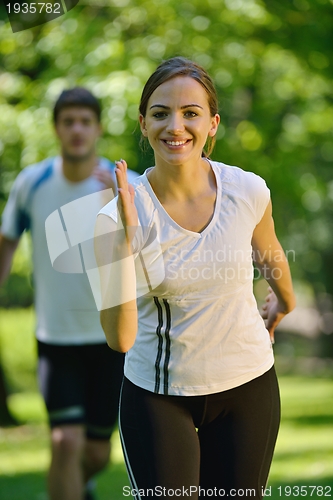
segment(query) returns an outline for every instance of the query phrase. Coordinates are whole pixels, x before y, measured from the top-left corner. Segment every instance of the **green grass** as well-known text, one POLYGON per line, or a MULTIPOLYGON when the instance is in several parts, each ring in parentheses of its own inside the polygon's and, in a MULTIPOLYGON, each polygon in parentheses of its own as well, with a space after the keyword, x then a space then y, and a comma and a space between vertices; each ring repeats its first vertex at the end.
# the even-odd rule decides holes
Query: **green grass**
POLYGON ((0 310, 0 359, 5 372, 10 389, 14 391, 37 391, 37 385, 35 373, 36 369, 36 343, 34 334, 35 318, 34 310, 30 308, 28 309, 4 309, 0 310))
MULTIPOLYGON (((46 500, 46 473, 50 459, 49 448, 47 419, 43 401, 38 391, 36 375, 36 343, 34 333, 35 318, 34 309, 12 309, 0 311, 0 356, 10 391, 9 405, 11 412, 23 425, 6 429, 0 429, 0 500, 46 500)), ((118 434, 116 431, 112 438, 112 451, 110 467, 98 477, 98 488, 99 500, 122 498, 122 487, 129 484, 123 460, 118 434)))
MULTIPOLYGON (((31 310, 25 311, 1 311, 0 328, 0 340, 1 354, 7 377, 14 390, 9 402, 12 413, 24 424, 18 427, 0 430, 0 500, 46 500, 46 473, 49 461, 48 434, 44 405, 37 391, 35 376, 35 367, 36 363, 33 332, 34 316, 31 310)), ((327 378, 279 376, 282 404, 282 422, 270 475, 269 485, 272 500, 300 497, 311 499, 333 498, 333 381, 327 378), (310 488, 314 486, 331 488, 324 490, 310 488), (302 486, 306 488, 296 490, 302 486)), ((118 500, 126 498, 122 495, 122 488, 129 484, 123 461, 118 434, 114 433, 112 440, 113 449, 110 467, 98 477, 98 500, 118 500)))
MULTIPOLYGON (((270 475, 270 483, 278 494, 277 487, 289 485, 307 486, 328 486, 326 493, 330 493, 330 497, 333 497, 333 380, 305 377, 280 377, 280 382, 282 405, 282 422, 270 475)), ((313 493, 312 498, 321 498, 320 494, 313 493)), ((310 490, 303 489, 309 493, 305 498, 310 498, 310 490)))
MULTIPOLYGON (((9 429, 0 429, 0 500, 46 500, 46 472, 49 464, 48 429, 46 423, 34 421, 18 427, 9 429)), ((97 486, 98 497, 100 500, 117 499, 122 498, 122 487, 129 484, 122 456, 118 433, 116 431, 112 438, 112 455, 109 468, 98 477, 97 486)), ((14 412, 17 417, 25 418, 26 414, 14 412)), ((30 406, 31 394, 27 399, 28 406, 30 406)), ((22 398, 19 406, 23 409, 22 398)))

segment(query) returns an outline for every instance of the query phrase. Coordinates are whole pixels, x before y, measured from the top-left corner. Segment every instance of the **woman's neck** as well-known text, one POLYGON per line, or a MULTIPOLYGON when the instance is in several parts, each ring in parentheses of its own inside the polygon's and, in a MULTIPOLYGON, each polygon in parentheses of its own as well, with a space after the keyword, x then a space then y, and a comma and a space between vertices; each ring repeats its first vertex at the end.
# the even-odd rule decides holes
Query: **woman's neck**
POLYGON ((159 166, 158 164, 148 172, 147 177, 156 195, 162 204, 171 200, 182 202, 189 201, 198 198, 208 191, 216 189, 215 177, 208 160, 201 158, 196 165, 176 166, 177 165, 159 166))

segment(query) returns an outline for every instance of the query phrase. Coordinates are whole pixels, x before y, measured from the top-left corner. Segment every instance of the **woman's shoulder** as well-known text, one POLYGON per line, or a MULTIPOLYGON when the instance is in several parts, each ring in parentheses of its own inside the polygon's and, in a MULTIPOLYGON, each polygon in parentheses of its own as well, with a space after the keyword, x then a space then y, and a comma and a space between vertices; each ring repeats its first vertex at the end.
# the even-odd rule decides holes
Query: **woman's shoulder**
POLYGON ((247 171, 235 166, 228 165, 215 161, 213 167, 221 180, 222 196, 224 195, 235 200, 241 201, 244 204, 249 207, 251 211, 256 217, 256 223, 258 223, 261 218, 270 198, 270 191, 263 178, 253 172, 247 171))
POLYGON ((252 191, 256 192, 264 190, 264 191, 268 190, 265 180, 257 174, 253 172, 245 170, 237 166, 234 166, 223 163, 222 162, 212 161, 213 168, 221 180, 223 184, 225 189, 229 189, 234 190, 235 188, 240 195, 243 191, 248 194, 252 191))
POLYGON ((265 182, 264 179, 254 172, 245 170, 240 167, 233 165, 229 165, 222 162, 214 161, 210 161, 213 165, 216 171, 220 174, 221 178, 225 180, 251 182, 252 180, 256 180, 265 182))

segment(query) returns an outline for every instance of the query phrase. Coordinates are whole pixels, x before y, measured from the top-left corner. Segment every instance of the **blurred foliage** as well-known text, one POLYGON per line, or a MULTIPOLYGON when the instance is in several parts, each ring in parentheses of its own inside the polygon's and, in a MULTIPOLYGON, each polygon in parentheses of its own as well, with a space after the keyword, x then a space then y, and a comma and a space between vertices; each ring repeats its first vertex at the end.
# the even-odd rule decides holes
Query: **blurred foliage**
POLYGON ((18 392, 22 391, 29 392, 37 392, 36 369, 36 361, 37 351, 36 340, 34 335, 35 319, 35 313, 33 308, 26 308, 24 309, 0 309, 0 343, 1 363, 5 373, 7 382, 12 392, 18 392))
POLYGON ((12 272, 0 290, 0 307, 30 307, 33 303, 33 290, 27 277, 19 273, 12 272))
POLYGON ((33 303, 33 287, 32 280, 31 257, 32 250, 30 236, 25 232, 20 240, 19 245, 14 255, 11 272, 8 278, 0 289, 0 307, 30 307, 33 303))
POLYGON ((0 30, 0 137, 1 164, 0 202, 3 206, 13 180, 22 167, 59 152, 51 122, 53 102, 63 88, 79 84, 91 89, 102 101, 104 134, 99 143, 99 153, 113 159, 124 157, 131 167, 141 172, 152 163, 152 154, 142 155, 138 145, 137 108, 144 82, 161 60, 176 55, 184 55, 197 61, 209 71, 216 83, 220 99, 221 124, 213 158, 255 172, 264 177, 271 188, 277 232, 285 249, 294 249, 296 256, 295 262, 291 262, 294 279, 311 282, 317 295, 333 294, 333 242, 332 238, 333 184, 332 172, 333 150, 333 52, 333 0, 82 0, 78 6, 64 16, 39 27, 13 34, 8 21, 3 21, 0 30))

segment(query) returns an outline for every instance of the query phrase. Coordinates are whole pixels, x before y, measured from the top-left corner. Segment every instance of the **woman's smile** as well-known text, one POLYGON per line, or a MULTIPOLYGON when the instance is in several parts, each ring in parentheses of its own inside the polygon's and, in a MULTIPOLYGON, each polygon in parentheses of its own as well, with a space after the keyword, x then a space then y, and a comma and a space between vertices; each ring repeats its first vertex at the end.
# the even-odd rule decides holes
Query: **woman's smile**
POLYGON ((185 146, 188 145, 191 140, 192 139, 161 139, 161 141, 165 143, 169 148, 176 149, 181 149, 185 146))

